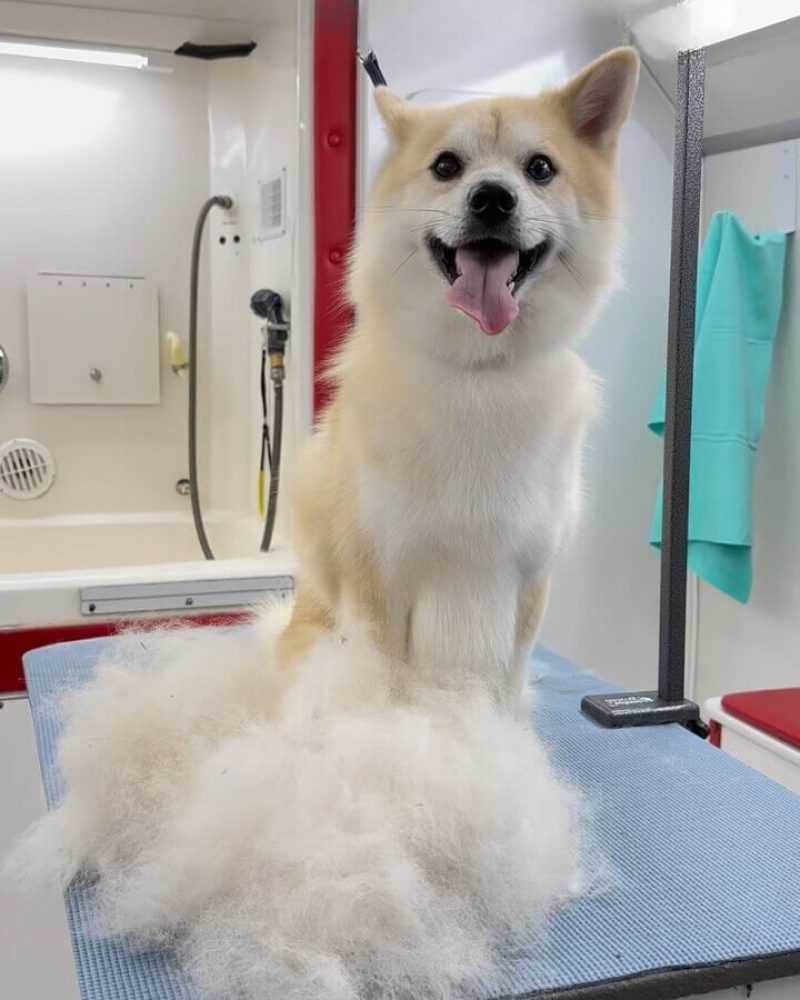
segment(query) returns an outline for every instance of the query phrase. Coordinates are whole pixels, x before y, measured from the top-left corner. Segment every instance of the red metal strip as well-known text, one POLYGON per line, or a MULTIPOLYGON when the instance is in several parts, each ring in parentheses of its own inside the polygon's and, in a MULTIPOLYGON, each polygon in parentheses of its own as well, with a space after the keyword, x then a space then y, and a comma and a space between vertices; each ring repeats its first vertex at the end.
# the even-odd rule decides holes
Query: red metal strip
POLYGON ((342 298, 347 257, 354 230, 356 167, 356 63, 358 12, 358 0, 315 0, 313 63, 313 133, 315 226, 314 329, 314 412, 316 417, 328 401, 329 389, 321 379, 326 363, 352 322, 352 312, 342 298))
MULTIPOLYGON (((22 656, 31 650, 53 644, 114 635, 124 629, 136 628, 137 622, 130 619, 117 619, 98 622, 0 630, 0 694, 19 694, 25 692, 25 681, 22 666, 22 656)), ((142 627, 149 629, 174 625, 215 626, 240 623, 248 618, 247 612, 226 614, 211 614, 150 619, 141 622, 142 627)))

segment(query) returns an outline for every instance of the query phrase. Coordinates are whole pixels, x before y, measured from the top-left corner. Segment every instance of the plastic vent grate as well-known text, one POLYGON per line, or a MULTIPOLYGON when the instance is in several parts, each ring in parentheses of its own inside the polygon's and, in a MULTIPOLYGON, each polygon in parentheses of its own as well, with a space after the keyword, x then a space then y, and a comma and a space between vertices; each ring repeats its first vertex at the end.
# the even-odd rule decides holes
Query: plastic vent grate
POLYGON ((14 499, 29 500, 39 498, 49 490, 55 480, 55 465, 52 453, 42 444, 30 439, 14 439, 0 445, 0 494, 14 499))
POLYGON ((286 229, 285 208, 285 182, 286 174, 285 170, 281 170, 278 174, 260 182, 260 239, 270 239, 278 237, 284 234, 286 229))

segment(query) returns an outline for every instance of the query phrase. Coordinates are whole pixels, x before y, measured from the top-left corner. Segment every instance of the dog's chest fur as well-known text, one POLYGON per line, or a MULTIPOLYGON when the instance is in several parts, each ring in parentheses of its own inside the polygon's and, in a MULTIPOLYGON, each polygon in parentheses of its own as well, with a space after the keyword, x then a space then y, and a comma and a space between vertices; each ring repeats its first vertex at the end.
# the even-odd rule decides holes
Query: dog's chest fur
POLYGON ((362 466, 359 488, 361 521, 376 551, 387 586, 407 593, 431 574, 438 576, 469 572, 485 575, 487 583, 498 574, 523 586, 546 573, 558 549, 577 520, 580 496, 580 446, 593 401, 592 382, 580 360, 566 351, 563 357, 548 361, 546 373, 469 373, 415 394, 393 409, 390 403, 370 432, 383 460, 362 466))

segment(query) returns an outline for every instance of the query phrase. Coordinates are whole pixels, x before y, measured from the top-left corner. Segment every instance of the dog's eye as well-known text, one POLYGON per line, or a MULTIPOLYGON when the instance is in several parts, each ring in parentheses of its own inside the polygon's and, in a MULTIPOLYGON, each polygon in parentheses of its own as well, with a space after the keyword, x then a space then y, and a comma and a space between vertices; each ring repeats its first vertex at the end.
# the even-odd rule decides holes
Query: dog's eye
POLYGON ((450 151, 446 151, 439 154, 432 164, 430 168, 433 174, 440 180, 449 180, 455 178, 461 173, 463 168, 460 160, 456 154, 450 151))
POLYGON ((533 179, 536 184, 543 185, 548 184, 556 174, 555 168, 552 162, 548 157, 541 154, 536 154, 530 161, 526 169, 527 174, 533 179))

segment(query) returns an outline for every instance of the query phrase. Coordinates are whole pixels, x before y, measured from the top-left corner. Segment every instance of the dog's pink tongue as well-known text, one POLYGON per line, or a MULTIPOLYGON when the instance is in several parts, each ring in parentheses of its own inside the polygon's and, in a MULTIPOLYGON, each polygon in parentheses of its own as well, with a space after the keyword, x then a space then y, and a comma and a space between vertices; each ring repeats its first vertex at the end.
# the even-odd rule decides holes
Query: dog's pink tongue
POLYGON ((492 336, 501 333, 517 316, 519 309, 508 282, 519 266, 519 252, 511 249, 495 254, 468 248, 459 248, 456 252, 456 265, 459 276, 448 291, 447 302, 478 322, 483 332, 492 336))

